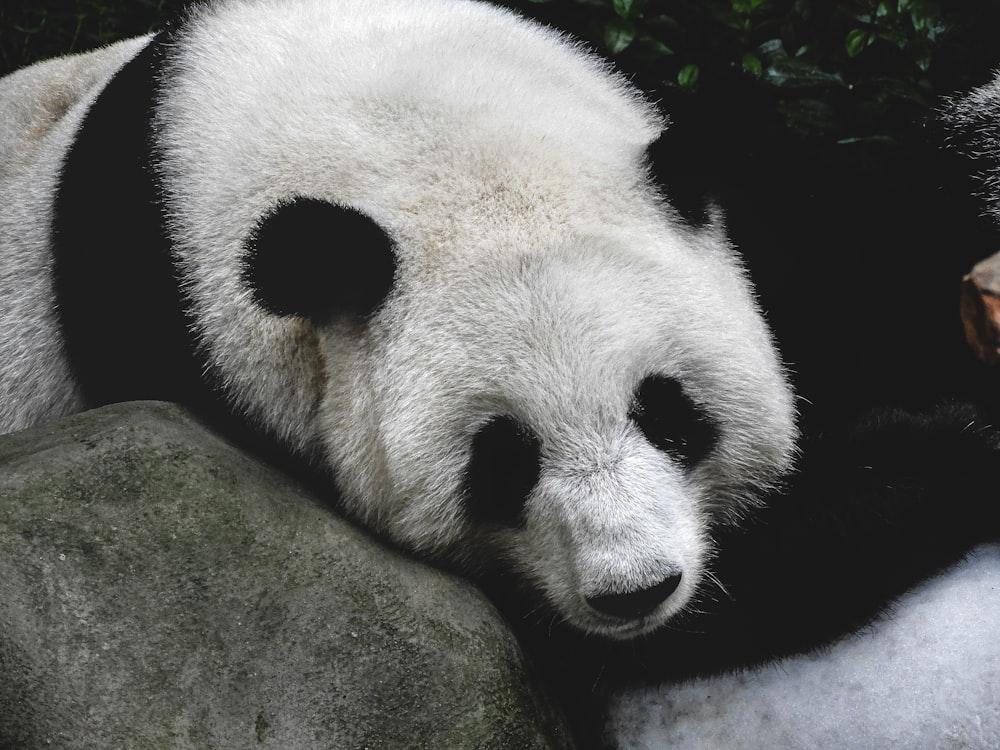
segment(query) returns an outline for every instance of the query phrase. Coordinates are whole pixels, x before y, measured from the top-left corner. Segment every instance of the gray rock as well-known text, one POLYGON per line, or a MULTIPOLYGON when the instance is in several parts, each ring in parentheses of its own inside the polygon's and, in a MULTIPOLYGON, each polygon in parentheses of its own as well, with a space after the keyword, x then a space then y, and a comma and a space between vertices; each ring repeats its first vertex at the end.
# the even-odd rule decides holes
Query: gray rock
POLYGON ((154 402, 111 406, 0 439, 0 746, 21 748, 401 748, 542 748, 570 746, 561 718, 539 690, 517 644, 492 606, 469 584, 412 561, 345 522, 292 481, 237 450, 178 407, 154 402))

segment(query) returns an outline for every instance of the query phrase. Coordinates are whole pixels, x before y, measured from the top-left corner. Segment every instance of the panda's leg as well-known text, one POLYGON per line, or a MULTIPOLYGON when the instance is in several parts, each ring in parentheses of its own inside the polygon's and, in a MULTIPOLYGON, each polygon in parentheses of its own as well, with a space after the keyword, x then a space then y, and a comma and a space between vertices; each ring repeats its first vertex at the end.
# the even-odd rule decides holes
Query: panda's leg
MULTIPOLYGON (((925 416, 895 410, 873 414, 847 434, 822 436, 804 443, 800 465, 787 487, 737 529, 720 531, 717 537, 719 551, 714 571, 723 588, 706 592, 704 610, 711 617, 715 602, 725 602, 715 618, 734 662, 751 663, 784 653, 807 650, 864 626, 908 588, 961 559, 976 543, 1000 539, 1000 438, 970 406, 946 405, 925 416), (717 615, 730 616, 728 625, 717 615)), ((715 629, 702 617, 709 633, 715 629)))

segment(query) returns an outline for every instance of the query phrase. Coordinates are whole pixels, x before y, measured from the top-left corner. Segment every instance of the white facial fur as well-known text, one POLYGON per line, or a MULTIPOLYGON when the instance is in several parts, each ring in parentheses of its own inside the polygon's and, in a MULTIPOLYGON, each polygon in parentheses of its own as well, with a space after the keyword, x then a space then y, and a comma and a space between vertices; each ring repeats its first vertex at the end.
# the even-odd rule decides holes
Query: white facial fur
MULTIPOLYGON (((488 5, 458 0, 224 0, 199 9, 177 45, 156 118, 172 240, 205 351, 234 405, 295 450, 319 456, 335 470, 345 505, 361 521, 413 551, 470 565, 505 564, 536 586, 558 615, 583 629, 626 638, 655 628, 684 606, 701 581, 710 546, 706 528, 710 517, 732 517, 789 466, 795 437, 793 399, 740 265, 718 229, 695 232, 684 228, 648 182, 643 153, 664 126, 655 110, 601 62, 550 31, 488 5), (320 325, 263 311, 243 281, 244 243, 255 224, 280 202, 300 195, 357 208, 380 224, 393 240, 399 270, 392 294, 369 320, 341 319, 320 325), (473 435, 496 415, 511 415, 530 428, 540 441, 541 469, 518 527, 481 528, 468 516, 464 486, 473 435), (628 416, 638 384, 651 375, 672 376, 717 425, 720 439, 708 457, 689 471, 649 443, 628 416), (585 598, 645 588, 679 572, 681 584, 655 611, 636 620, 621 620, 593 611, 585 598)), ((365 252, 342 237, 331 237, 331 252, 365 252)))

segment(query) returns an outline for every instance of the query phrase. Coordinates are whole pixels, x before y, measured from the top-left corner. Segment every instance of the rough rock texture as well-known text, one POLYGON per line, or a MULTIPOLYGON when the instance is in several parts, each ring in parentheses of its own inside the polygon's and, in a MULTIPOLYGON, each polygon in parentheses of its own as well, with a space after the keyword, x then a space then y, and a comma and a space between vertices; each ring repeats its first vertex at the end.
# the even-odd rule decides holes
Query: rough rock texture
POLYGON ((342 748, 541 748, 570 746, 561 721, 538 691, 518 647, 491 606, 470 585, 413 562, 358 531, 282 475, 253 460, 207 430, 180 408, 152 402, 108 407, 0 439, 0 746, 26 748, 342 748))

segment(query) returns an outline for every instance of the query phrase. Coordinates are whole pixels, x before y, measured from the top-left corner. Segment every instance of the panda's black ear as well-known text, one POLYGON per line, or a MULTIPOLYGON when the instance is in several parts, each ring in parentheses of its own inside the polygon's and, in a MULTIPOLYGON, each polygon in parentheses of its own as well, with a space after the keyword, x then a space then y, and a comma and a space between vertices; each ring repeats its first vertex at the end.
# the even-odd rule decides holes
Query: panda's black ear
POLYGON ((244 242, 243 279, 257 303, 270 312, 281 315, 298 315, 320 321, 344 314, 367 316, 379 307, 391 291, 396 273, 396 259, 391 241, 383 229, 370 218, 357 210, 314 198, 298 197, 278 204, 260 219, 244 242))

